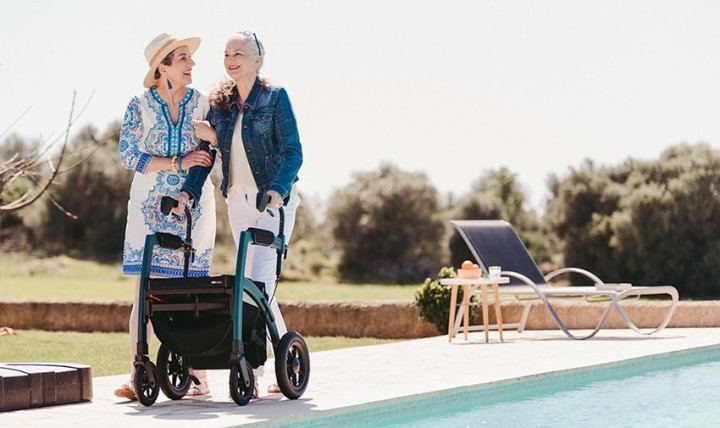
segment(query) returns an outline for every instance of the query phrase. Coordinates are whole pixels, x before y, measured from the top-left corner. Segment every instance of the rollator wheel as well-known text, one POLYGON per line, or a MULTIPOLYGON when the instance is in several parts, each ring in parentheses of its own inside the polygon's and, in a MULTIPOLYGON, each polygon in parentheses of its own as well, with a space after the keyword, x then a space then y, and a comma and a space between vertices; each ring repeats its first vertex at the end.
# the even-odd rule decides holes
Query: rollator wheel
POLYGON ((160 345, 157 356, 157 367, 159 374, 159 385, 165 396, 173 400, 177 400, 183 398, 191 386, 192 381, 189 375, 189 367, 187 361, 180 355, 172 352, 164 345, 160 345))
POLYGON ((254 387, 254 375, 252 369, 249 364, 244 358, 240 362, 236 362, 231 366, 229 380, 230 394, 235 403, 241 406, 247 405, 252 398, 254 387), (241 364, 246 367, 247 379, 242 370, 241 364))
POLYGON ((278 385, 284 396, 290 399, 296 399, 302 396, 308 384, 310 372, 310 365, 309 352, 306 344, 302 336, 294 331, 286 333, 281 339, 275 355, 275 368, 278 385))
POLYGON ((155 403, 159 395, 160 390, 157 380, 159 376, 157 368, 152 362, 148 362, 145 364, 136 366, 133 375, 133 382, 136 395, 140 403, 146 406, 150 406, 155 403), (151 374, 147 372, 146 367, 149 367, 152 372, 151 374), (151 379, 155 379, 155 381, 151 381, 151 379))

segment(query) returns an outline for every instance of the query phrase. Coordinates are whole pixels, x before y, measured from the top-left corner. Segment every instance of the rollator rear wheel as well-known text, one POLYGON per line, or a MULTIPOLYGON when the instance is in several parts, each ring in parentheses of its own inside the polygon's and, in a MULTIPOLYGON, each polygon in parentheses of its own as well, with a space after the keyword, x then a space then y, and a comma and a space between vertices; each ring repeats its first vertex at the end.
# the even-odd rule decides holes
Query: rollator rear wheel
POLYGON ((310 365, 309 352, 306 344, 302 336, 294 331, 286 333, 281 339, 277 347, 277 351, 275 355, 275 366, 277 382, 284 396, 290 399, 296 399, 302 396, 308 384, 310 372, 310 365))
POLYGON ((140 403, 146 406, 150 406, 155 403, 159 395, 160 390, 157 380, 159 376, 157 368, 152 362, 148 362, 145 364, 136 366, 133 375, 133 381, 136 395, 140 403), (146 366, 150 369, 152 373, 147 373, 146 366))
POLYGON ((244 358, 240 362, 236 362, 231 366, 229 380, 230 393, 235 403, 241 406, 247 405, 252 398, 254 387, 254 375, 252 369, 249 364, 244 358), (243 364, 246 368, 247 380, 240 365, 243 364))
POLYGON ((189 373, 189 369, 187 361, 183 356, 172 352, 164 345, 161 345, 158 351, 157 358, 157 367, 159 374, 159 385, 165 395, 172 400, 177 400, 183 398, 191 386, 192 382, 189 373))

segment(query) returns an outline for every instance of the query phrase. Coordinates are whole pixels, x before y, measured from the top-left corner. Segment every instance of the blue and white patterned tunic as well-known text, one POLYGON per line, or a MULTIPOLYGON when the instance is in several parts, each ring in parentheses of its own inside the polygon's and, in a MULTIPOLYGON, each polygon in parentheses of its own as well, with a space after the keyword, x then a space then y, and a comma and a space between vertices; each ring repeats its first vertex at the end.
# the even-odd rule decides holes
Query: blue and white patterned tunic
MULTIPOLYGON (((160 98, 155 89, 151 88, 142 94, 131 99, 124 116, 119 141, 120 162, 124 167, 135 171, 130 193, 123 256, 123 273, 127 275, 139 275, 141 270, 144 244, 147 235, 156 232, 165 232, 185 237, 186 229, 185 215, 178 219, 171 215, 167 217, 160 212, 160 200, 162 196, 176 196, 179 192, 186 174, 166 170, 147 173, 147 168, 153 156, 170 157, 174 155, 182 156, 193 150, 200 142, 195 136, 191 119, 204 120, 208 110, 207 97, 192 89, 188 89, 187 95, 179 104, 180 112, 177 124, 173 124, 166 103, 160 98)), ((189 269, 189 276, 207 276, 209 271, 215 239, 216 223, 214 187, 210 180, 206 180, 199 203, 191 211, 193 224, 192 231, 193 246, 196 250, 195 258, 189 269)), ((183 275, 184 257, 181 252, 155 247, 150 274, 156 276, 175 277, 183 275)))

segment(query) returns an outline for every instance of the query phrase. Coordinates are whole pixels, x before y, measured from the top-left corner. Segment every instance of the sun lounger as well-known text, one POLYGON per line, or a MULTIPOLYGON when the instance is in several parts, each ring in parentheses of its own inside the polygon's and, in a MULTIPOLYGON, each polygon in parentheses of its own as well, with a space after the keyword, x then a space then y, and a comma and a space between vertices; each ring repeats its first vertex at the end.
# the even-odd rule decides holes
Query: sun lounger
MULTIPOLYGON (((458 230, 480 265, 487 271, 488 266, 502 266, 501 276, 510 277, 510 283, 499 287, 500 295, 531 296, 541 300, 557 325, 569 338, 581 340, 591 338, 599 332, 614 307, 627 326, 640 334, 651 334, 659 331, 667 326, 675 310, 678 300, 678 292, 674 286, 633 286, 629 284, 606 284, 594 274, 586 270, 577 268, 561 268, 544 276, 512 226, 508 222, 500 220, 451 220, 451 224, 458 230), (590 299, 607 298, 606 307, 596 326, 590 333, 579 335, 571 332, 557 314, 549 299, 553 297, 579 297, 590 299), (639 328, 630 318, 620 303, 629 298, 635 299, 645 296, 669 296, 671 301, 666 315, 657 327, 646 329, 639 328), (553 286, 548 282, 562 275, 571 273, 581 274, 596 284, 591 286, 553 286)), ((530 310, 530 301, 527 301, 517 328, 520 333, 524 330, 530 310)))

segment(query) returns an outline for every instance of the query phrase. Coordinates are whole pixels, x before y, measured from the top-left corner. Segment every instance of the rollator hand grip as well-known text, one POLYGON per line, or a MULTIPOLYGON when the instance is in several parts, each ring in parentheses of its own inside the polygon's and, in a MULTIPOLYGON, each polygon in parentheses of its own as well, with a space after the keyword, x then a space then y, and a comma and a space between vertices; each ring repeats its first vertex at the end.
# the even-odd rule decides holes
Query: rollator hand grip
POLYGON ((168 215, 171 213, 172 209, 178 206, 179 202, 175 199, 169 196, 165 196, 161 198, 161 208, 160 206, 161 211, 164 215, 168 215))
POLYGON ((246 229, 252 233, 252 240, 253 244, 265 246, 269 246, 273 244, 275 237, 274 233, 270 231, 262 229, 255 228, 250 228, 246 229))
POLYGON ((158 239, 158 245, 163 248, 174 249, 181 249, 185 243, 181 237, 169 233, 157 232, 156 231, 156 235, 158 239))
POLYGON ((265 211, 271 199, 270 195, 266 193, 260 193, 260 191, 257 195, 256 200, 256 208, 261 212, 265 211))

